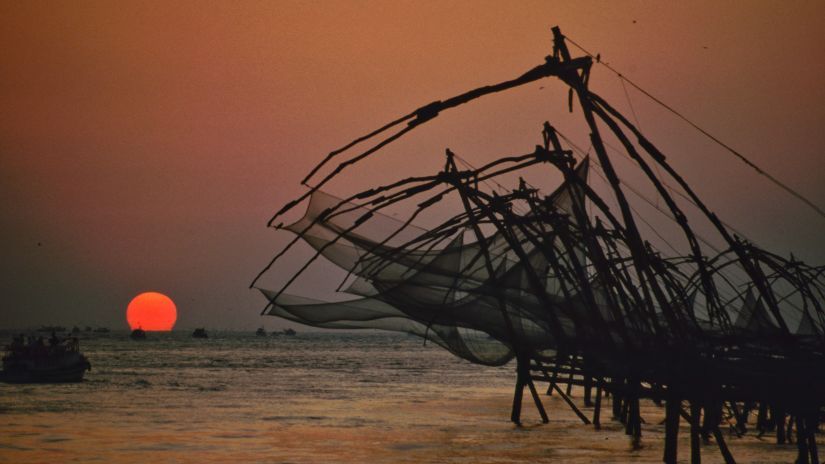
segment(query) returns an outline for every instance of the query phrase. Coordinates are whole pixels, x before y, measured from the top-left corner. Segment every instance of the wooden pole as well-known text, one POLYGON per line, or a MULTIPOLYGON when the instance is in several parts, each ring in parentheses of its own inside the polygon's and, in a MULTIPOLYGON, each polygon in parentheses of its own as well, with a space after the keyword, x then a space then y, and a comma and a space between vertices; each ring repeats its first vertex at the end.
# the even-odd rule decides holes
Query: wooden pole
POLYGON ((735 464, 735 460, 729 450, 727 446, 723 436, 718 426, 713 427, 713 435, 716 441, 724 460, 726 464, 735 464))
POLYGON ((600 384, 596 388, 596 396, 593 414, 593 419, 592 421, 595 429, 598 430, 601 428, 600 419, 600 413, 602 401, 602 388, 600 384))
POLYGON ((665 444, 664 449, 663 462, 667 464, 677 464, 678 435, 681 407, 681 401, 672 395, 666 399, 665 434, 665 444))
POLYGON ((802 414, 798 414, 796 417, 796 424, 797 446, 798 452, 797 459, 795 464, 810 464, 809 459, 808 440, 805 420, 802 414))
POLYGON ((691 457, 691 464, 701 464, 701 444, 700 439, 701 435, 700 428, 700 424, 701 406, 694 400, 690 402, 690 418, 691 416, 690 425, 690 435, 691 457))

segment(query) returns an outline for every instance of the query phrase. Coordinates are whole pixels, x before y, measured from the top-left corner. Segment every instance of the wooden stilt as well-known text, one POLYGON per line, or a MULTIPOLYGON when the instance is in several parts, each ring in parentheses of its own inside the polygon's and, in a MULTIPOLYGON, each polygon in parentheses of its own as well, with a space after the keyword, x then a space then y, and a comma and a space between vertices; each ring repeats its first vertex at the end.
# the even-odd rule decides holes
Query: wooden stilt
POLYGON ((809 459, 808 440, 805 420, 802 415, 797 415, 795 419, 796 425, 796 433, 798 454, 797 457, 796 464, 810 464, 809 459))
POLYGON ((700 422, 701 408, 697 402, 691 400, 690 407, 690 435, 691 457, 691 464, 700 464, 701 462, 700 422))
POLYGON ((760 401, 757 414, 756 425, 757 430, 760 437, 764 434, 767 429, 767 405, 764 401, 760 401))
POLYGON ((630 415, 629 420, 632 439, 632 445, 634 449, 641 449, 641 439, 642 435, 641 426, 641 419, 639 403, 639 397, 633 397, 630 401, 630 415))
POLYGON ((785 434, 786 439, 788 443, 793 443, 793 428, 795 420, 793 415, 789 413, 788 417, 786 429, 785 434))
POLYGON ((552 393, 554 389, 553 387, 557 382, 558 375, 558 371, 554 369, 552 377, 550 381, 550 385, 548 387, 546 394, 548 396, 552 396, 552 393))
POLYGON ((780 407, 775 407, 773 411, 773 415, 776 432, 776 438, 777 444, 783 444, 786 442, 785 413, 780 407))
POLYGON ((713 427, 713 435, 716 441, 724 460, 726 464, 735 464, 735 460, 729 450, 727 446, 723 436, 718 426, 713 427))
POLYGON ((747 420, 748 410, 746 404, 740 409, 738 404, 734 401, 729 401, 730 409, 735 419, 735 427, 738 437, 747 432, 747 420))
POLYGON ((592 407, 593 405, 591 397, 592 395, 592 379, 589 375, 585 374, 584 379, 584 407, 592 407))
POLYGON ((807 430, 808 432, 808 447, 810 455, 810 460, 811 464, 819 464, 817 445, 816 440, 816 434, 819 425, 818 410, 814 410, 813 412, 809 413, 808 418, 807 430))
POLYGON ((620 418, 621 423, 626 426, 626 432, 630 435, 629 426, 629 422, 630 406, 632 399, 628 396, 622 396, 622 404, 620 418))
POLYGON ((617 420, 623 423, 624 421, 622 417, 622 413, 623 405, 622 396, 614 392, 612 395, 612 419, 617 420))
POLYGON ((553 387, 556 391, 562 398, 567 404, 576 414, 582 421, 586 425, 590 425, 591 423, 590 421, 572 401, 558 386, 559 385, 554 384, 553 387))
POLYGON ((664 449, 663 462, 667 464, 677 464, 678 434, 680 417, 681 401, 670 396, 666 401, 665 430, 665 444, 664 449))
POLYGON ((523 383, 519 380, 517 380, 512 407, 511 417, 511 421, 517 425, 521 425, 520 416, 523 391, 523 383))
POLYGON ((596 396, 593 414, 593 419, 592 421, 595 429, 598 430, 601 428, 600 419, 600 413, 602 401, 602 387, 597 385, 596 392, 596 396))
POLYGON ((528 375, 527 379, 527 383, 535 404, 538 410, 541 417, 543 423, 548 423, 549 419, 544 408, 533 382, 528 375))

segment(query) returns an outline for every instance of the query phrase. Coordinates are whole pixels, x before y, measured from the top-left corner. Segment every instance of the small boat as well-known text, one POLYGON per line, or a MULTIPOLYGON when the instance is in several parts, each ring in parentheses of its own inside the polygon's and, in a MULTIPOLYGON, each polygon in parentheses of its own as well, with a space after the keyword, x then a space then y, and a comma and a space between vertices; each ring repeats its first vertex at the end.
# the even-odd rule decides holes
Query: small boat
POLYGON ((38 332, 54 332, 58 333, 65 332, 66 328, 62 326, 57 325, 53 326, 46 326, 44 325, 37 329, 38 332))
POLYGON ((265 327, 259 327, 256 331, 256 336, 261 337, 265 337, 267 334, 264 328, 265 327))
POLYGON ((194 338, 208 338, 208 335, 205 329, 206 328, 197 328, 193 331, 192 336, 194 338))
POLYGON ((15 337, 11 345, 6 346, 7 350, 2 360, 3 368, 0 378, 3 382, 12 383, 54 383, 77 382, 82 381, 85 371, 90 370, 91 365, 86 357, 79 352, 79 344, 76 337, 60 340, 53 335, 48 346, 44 343, 42 336, 35 342, 25 344, 22 337, 15 337))
POLYGON ((283 330, 283 334, 287 336, 294 336, 296 335, 296 331, 291 328, 287 328, 283 330))
POLYGON ((146 332, 140 327, 138 327, 131 332, 130 337, 134 340, 142 340, 146 339, 146 332))

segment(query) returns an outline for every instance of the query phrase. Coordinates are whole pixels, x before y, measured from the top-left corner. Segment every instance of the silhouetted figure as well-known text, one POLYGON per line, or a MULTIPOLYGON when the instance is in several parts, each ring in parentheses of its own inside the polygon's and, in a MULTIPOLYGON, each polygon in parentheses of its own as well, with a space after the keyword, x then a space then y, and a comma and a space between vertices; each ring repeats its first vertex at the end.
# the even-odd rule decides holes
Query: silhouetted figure
POLYGON ((48 353, 48 349, 46 346, 44 338, 40 335, 32 345, 31 350, 31 354, 36 357, 45 357, 48 353))
POLYGON ((25 348, 24 337, 23 333, 19 335, 14 337, 9 347, 12 353, 17 354, 21 354, 25 348))

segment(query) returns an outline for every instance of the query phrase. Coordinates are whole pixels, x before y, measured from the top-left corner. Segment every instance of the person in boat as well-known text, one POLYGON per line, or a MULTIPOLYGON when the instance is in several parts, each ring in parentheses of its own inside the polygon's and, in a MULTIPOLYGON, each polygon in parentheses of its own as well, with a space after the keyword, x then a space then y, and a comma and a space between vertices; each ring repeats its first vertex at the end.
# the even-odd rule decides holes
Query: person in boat
POLYGON ((25 335, 21 334, 20 335, 13 337, 11 344, 7 348, 10 353, 15 357, 22 356, 26 353, 27 349, 26 344, 25 335))
POLYGON ((29 338, 29 344, 26 346, 25 355, 30 356, 36 358, 40 358, 45 357, 48 353, 48 348, 47 348, 43 337, 39 336, 36 340, 33 336, 29 338))
POLYGON ((56 335, 55 331, 51 331, 51 336, 49 340, 49 344, 51 348, 54 348, 58 346, 61 342, 61 341, 56 335))

